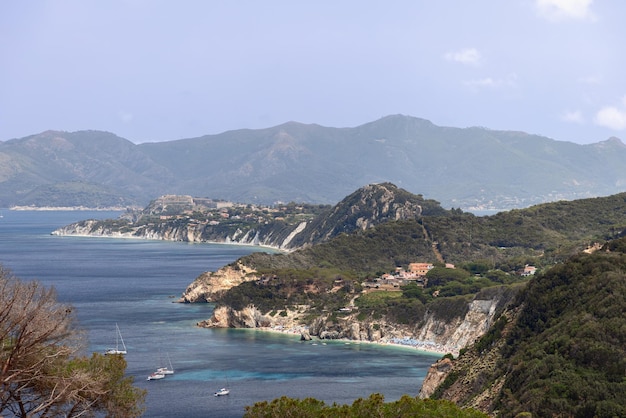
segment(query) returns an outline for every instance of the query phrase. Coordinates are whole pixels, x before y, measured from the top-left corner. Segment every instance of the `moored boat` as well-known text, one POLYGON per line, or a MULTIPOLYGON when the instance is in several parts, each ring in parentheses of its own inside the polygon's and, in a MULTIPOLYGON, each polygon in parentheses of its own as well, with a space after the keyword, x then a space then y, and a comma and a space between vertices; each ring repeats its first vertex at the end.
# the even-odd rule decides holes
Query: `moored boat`
POLYGON ((167 355, 169 366, 170 367, 161 367, 157 368, 157 373, 160 373, 165 375, 169 375, 174 374, 174 370, 172 366, 171 359, 170 361, 169 355, 167 355))
POLYGON ((214 393, 214 396, 224 396, 229 394, 229 389, 226 388, 222 388, 220 389, 214 393))
POLYGON ((148 376, 147 380, 159 380, 165 378, 165 375, 157 371, 157 372, 152 373, 148 376))
POLYGON ((127 354, 126 347, 122 337, 117 322, 116 325, 116 344, 115 348, 110 348, 105 351, 105 355, 112 355, 119 354, 123 355, 127 354), (123 349, 120 349, 119 345, 120 341, 123 349))
POLYGON ((170 369, 167 367, 160 367, 162 368, 157 368, 156 374, 157 373, 165 375, 169 375, 174 374, 174 370, 170 369))

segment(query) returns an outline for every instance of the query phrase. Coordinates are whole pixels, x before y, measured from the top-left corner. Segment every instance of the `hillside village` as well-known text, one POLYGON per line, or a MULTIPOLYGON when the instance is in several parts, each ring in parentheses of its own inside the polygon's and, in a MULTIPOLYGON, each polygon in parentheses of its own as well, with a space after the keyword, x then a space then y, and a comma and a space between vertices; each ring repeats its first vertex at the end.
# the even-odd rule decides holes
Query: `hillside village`
MULTIPOLYGON (((415 262, 409 264, 407 270, 401 267, 397 267, 394 273, 386 273, 370 281, 366 281, 361 284, 365 288, 373 288, 375 289, 392 287, 397 289, 401 286, 411 283, 415 283, 422 287, 426 287, 428 280, 426 276, 429 271, 435 266, 431 263, 415 262)), ((446 268, 456 268, 451 264, 446 264, 446 268)))
POLYGON ((272 206, 249 204, 244 204, 228 201, 194 197, 187 195, 164 195, 152 201, 148 207, 140 211, 127 213, 125 217, 130 218, 133 222, 142 221, 148 222, 159 221, 183 220, 196 225, 204 224, 214 226, 224 223, 235 222, 239 223, 246 222, 261 224, 277 221, 282 221, 290 224, 309 219, 328 206, 288 203, 278 203, 272 206))
MULTIPOLYGON (((363 281, 362 286, 367 289, 398 290, 403 286, 414 283, 421 287, 428 287, 428 280, 427 273, 435 267, 432 263, 414 262, 409 264, 407 269, 398 266, 393 273, 386 273, 378 277, 368 281, 363 281)), ((526 265, 523 269, 517 272, 519 276, 526 277, 534 275, 536 271, 536 266, 526 265)), ((446 263, 444 268, 452 269, 456 268, 454 264, 446 263)), ((437 296, 436 291, 433 296, 437 296)))

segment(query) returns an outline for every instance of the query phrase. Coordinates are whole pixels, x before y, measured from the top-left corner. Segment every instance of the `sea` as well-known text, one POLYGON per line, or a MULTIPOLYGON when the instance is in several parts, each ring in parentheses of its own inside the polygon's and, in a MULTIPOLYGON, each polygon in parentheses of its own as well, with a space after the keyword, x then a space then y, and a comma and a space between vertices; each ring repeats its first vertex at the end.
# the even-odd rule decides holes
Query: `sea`
POLYGON ((247 405, 284 396, 302 399, 312 396, 329 404, 350 404, 357 399, 379 392, 388 401, 398 400, 403 394, 416 396, 428 369, 440 356, 410 348, 343 341, 300 341, 300 336, 245 329, 203 329, 195 324, 211 316, 214 305, 175 303, 186 287, 202 272, 213 271, 251 252, 267 250, 262 247, 133 239, 55 236, 50 233, 57 228, 80 220, 117 218, 121 213, 102 211, 14 211, 2 209, 0 213, 0 263, 21 280, 37 280, 56 289, 58 301, 74 306, 80 328, 85 329, 88 340, 87 352, 102 352, 116 345, 116 324, 127 349, 127 374, 133 377, 135 385, 147 390, 144 417, 242 417, 247 405), (160 380, 147 380, 148 375, 158 367, 169 366, 170 360, 175 373, 160 380), (226 385, 230 390, 229 396, 215 397, 213 393, 226 385))

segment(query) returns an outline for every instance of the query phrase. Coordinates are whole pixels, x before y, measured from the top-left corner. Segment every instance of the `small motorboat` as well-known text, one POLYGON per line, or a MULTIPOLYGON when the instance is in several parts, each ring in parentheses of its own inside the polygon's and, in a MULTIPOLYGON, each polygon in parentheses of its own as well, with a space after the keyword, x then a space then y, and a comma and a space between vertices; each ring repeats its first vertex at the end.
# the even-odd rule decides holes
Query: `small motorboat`
POLYGON ((222 388, 220 389, 214 393, 214 396, 224 396, 229 394, 229 390, 226 388, 222 388))

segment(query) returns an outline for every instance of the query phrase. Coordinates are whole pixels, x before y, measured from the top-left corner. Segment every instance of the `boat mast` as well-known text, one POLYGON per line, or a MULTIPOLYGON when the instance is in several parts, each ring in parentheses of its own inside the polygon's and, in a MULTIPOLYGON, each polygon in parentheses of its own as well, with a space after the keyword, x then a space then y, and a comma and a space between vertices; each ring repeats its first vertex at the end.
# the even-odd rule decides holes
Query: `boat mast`
MULTIPOLYGON (((119 328, 118 324, 116 322, 117 335, 119 339, 122 343, 124 351, 126 351, 126 347, 124 342, 120 331, 119 328)), ((116 349, 118 348, 117 345, 117 338, 116 341, 116 349)))

